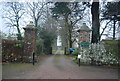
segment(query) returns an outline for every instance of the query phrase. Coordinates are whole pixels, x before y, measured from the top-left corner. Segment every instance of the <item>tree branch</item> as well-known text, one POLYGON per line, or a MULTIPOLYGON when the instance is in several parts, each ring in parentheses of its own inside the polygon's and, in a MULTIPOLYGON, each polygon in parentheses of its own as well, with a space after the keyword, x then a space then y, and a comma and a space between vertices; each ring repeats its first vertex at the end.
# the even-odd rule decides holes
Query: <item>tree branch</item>
POLYGON ((113 20, 110 20, 110 21, 106 23, 105 28, 104 26, 103 30, 100 35, 100 39, 101 39, 101 35, 102 36, 104 32, 107 27, 107 25, 113 20))

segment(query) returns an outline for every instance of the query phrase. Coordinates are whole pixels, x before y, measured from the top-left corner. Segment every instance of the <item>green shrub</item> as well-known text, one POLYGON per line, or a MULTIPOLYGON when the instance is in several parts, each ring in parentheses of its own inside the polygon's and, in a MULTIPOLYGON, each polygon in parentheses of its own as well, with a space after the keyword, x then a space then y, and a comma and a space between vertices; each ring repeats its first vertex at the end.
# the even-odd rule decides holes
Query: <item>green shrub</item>
POLYGON ((76 48, 75 51, 72 52, 72 55, 78 55, 78 50, 76 48))
POLYGON ((66 53, 67 55, 71 53, 67 50, 66 53))
POLYGON ((19 47, 22 48, 24 46, 21 44, 16 44, 15 47, 19 47))

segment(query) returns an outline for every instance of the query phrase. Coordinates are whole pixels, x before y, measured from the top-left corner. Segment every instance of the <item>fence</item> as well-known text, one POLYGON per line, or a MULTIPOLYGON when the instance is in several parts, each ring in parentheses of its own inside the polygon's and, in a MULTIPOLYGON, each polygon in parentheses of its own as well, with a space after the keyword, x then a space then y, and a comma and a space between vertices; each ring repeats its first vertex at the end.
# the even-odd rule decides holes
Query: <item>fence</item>
POLYGON ((105 44, 100 43, 96 44, 92 44, 87 48, 82 48, 80 49, 82 53, 81 58, 81 62, 88 64, 103 65, 112 65, 116 66, 120 65, 119 62, 120 64, 119 60, 120 56, 119 54, 119 50, 118 45, 120 44, 105 44))

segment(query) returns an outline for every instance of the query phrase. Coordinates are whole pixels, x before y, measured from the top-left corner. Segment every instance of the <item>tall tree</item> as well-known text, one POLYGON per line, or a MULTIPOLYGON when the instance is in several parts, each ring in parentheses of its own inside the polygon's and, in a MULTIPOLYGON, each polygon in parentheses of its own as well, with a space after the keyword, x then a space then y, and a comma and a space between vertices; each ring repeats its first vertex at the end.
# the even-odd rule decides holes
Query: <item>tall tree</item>
POLYGON ((120 12, 120 8, 119 10, 120 6, 120 1, 118 2, 107 2, 102 11, 103 16, 102 14, 103 20, 109 20, 113 22, 113 40, 115 40, 116 39, 115 34, 117 26, 116 24, 119 20, 120 22, 120 16, 119 18, 120 12))
MULTIPOLYGON (((50 4, 46 3, 36 2, 34 3, 27 3, 28 7, 29 5, 30 12, 29 12, 32 18, 35 23, 35 25, 37 28, 38 29, 37 34, 37 52, 39 53, 41 52, 47 54, 49 53, 49 50, 53 45, 54 44, 57 37, 57 32, 56 32, 57 30, 56 21, 52 18, 50 9, 48 8, 50 8, 50 4), (40 6, 37 6, 38 4, 40 6), (36 3, 37 5, 35 5, 36 3)), ((57 41, 56 42, 57 44, 57 41)))
POLYGON ((4 9, 5 15, 4 13, 3 18, 7 19, 8 21, 6 24, 10 27, 16 27, 18 32, 17 37, 18 35, 18 40, 22 40, 22 38, 20 28, 20 21, 25 12, 24 10, 24 6, 23 3, 15 2, 6 2, 5 5, 6 8, 4 9))
POLYGON ((72 37, 73 27, 75 27, 75 25, 81 18, 82 20, 84 9, 85 11, 85 7, 81 6, 81 3, 75 2, 70 3, 72 2, 57 2, 56 1, 55 6, 56 7, 52 8, 53 16, 57 18, 57 19, 61 19, 65 21, 64 22, 63 25, 64 23, 64 28, 61 28, 66 31, 64 32, 66 36, 66 39, 65 39, 68 44, 69 45, 65 47, 70 48, 72 48, 72 42, 73 44, 72 40, 73 42, 72 37))
POLYGON ((92 38, 91 42, 94 43, 98 43, 98 42, 100 39, 100 29, 99 16, 99 2, 93 2, 92 5, 91 9, 92 19, 92 38))
MULTIPOLYGON (((43 46, 42 49, 43 47, 43 52, 47 54, 49 53, 49 49, 54 46, 52 45, 57 43, 56 39, 57 37, 57 29, 56 22, 49 13, 49 16, 45 21, 43 24, 44 25, 40 25, 43 27, 38 27, 39 31, 38 32, 38 39, 36 40, 41 40, 42 38, 43 42, 43 46)), ((46 14, 48 14, 47 12, 46 14)))
POLYGON ((45 7, 47 3, 43 2, 34 2, 28 3, 30 2, 27 3, 28 9, 28 13, 32 18, 35 24, 35 27, 38 27, 38 23, 41 17, 43 16, 45 8, 43 7, 45 7))

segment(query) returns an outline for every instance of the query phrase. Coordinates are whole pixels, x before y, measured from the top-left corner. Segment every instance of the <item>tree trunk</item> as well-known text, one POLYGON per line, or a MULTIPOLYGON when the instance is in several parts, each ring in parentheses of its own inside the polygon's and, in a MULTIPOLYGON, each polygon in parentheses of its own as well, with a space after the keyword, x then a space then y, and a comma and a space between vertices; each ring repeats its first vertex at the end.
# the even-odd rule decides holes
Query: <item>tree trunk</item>
POLYGON ((93 1, 91 10, 92 18, 92 41, 90 42, 94 43, 98 43, 98 42, 100 39, 100 35, 99 31, 100 27, 99 18, 99 2, 94 2, 93 1))
POLYGON ((16 21, 17 25, 16 24, 17 30, 18 31, 17 38, 18 40, 22 40, 21 31, 20 33, 19 25, 19 21, 16 21))
POLYGON ((113 40, 115 40, 115 33, 116 29, 115 31, 116 27, 115 26, 116 22, 114 18, 114 22, 113 20, 114 24, 113 29, 113 40))
POLYGON ((72 48, 72 28, 71 30, 72 27, 70 25, 69 30, 69 41, 68 39, 69 43, 69 48, 72 48))
POLYGON ((67 47, 66 45, 67 49, 69 49, 70 45, 69 47, 70 43, 69 45, 69 38, 70 40, 69 35, 69 30, 68 19, 68 15, 65 15, 65 23, 66 33, 65 31, 66 35, 66 41, 67 45, 66 43, 67 47))
POLYGON ((35 18, 35 27, 38 27, 38 19, 35 18))
POLYGON ((110 20, 111 21, 107 22, 100 35, 100 40, 104 32, 107 27, 107 25, 112 21, 110 20))

